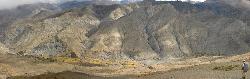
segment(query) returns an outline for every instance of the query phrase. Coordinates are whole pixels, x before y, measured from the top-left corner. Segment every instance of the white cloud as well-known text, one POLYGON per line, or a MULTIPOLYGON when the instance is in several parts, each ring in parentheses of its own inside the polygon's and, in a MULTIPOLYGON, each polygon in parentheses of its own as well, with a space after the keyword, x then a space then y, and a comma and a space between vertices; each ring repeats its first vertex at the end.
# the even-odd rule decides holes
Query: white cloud
MULTIPOLYGON (((13 8, 20 5, 25 4, 40 3, 38 2, 43 3, 56 3, 68 1, 74 1, 72 0, 0 0, 0 9, 6 9, 13 8)), ((108 0, 74 0, 77 1, 110 1, 108 0)), ((204 0, 191 0, 194 1, 206 1, 204 0)), ((121 0, 111 0, 114 1, 123 1, 121 0)), ((142 0, 138 0, 136 1, 140 1, 142 0)), ((165 1, 169 1, 169 0, 165 0, 165 1)), ((170 0, 170 1, 174 1, 172 0, 170 0)), ((184 1, 186 0, 181 0, 184 1)))
POLYGON ((69 1, 73 1, 71 0, 0 0, 0 9, 6 9, 13 8, 20 5, 25 4, 40 3, 55 3, 69 1))
POLYGON ((240 8, 245 8, 250 10, 250 0, 207 0, 208 3, 211 3, 216 2, 228 4, 235 7, 240 8))
MULTIPOLYGON (((194 1, 203 2, 207 0, 189 0, 192 1, 194 1)), ((176 0, 155 0, 158 1, 178 1, 176 0)), ((187 0, 178 0, 181 1, 189 1, 187 0)))

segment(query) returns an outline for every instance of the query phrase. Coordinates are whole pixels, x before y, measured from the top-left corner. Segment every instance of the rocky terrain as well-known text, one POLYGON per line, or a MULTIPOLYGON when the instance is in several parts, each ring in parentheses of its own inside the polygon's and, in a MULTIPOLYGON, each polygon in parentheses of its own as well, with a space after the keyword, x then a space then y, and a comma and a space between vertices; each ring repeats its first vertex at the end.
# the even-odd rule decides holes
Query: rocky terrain
MULTIPOLYGON (((30 9, 27 7, 29 11, 26 13, 9 14, 15 18, 9 17, 0 18, 1 29, 4 29, 1 40, 0 47, 0 52, 3 54, 14 54, 14 55, 41 59, 45 59, 49 61, 64 62, 65 64, 82 65, 104 67, 108 66, 113 67, 118 67, 117 70, 121 66, 130 68, 139 67, 149 68, 146 67, 158 64, 177 62, 178 60, 182 60, 205 56, 232 56, 246 53, 250 51, 250 38, 248 37, 250 34, 250 17, 248 14, 250 10, 249 6, 241 6, 242 1, 235 4, 224 3, 226 0, 221 0, 217 1, 211 0, 201 3, 192 4, 187 2, 157 2, 149 0, 135 3, 127 4, 99 5, 86 2, 79 3, 75 2, 66 3, 59 6, 54 6, 47 4, 30 9)), ((0 16, 6 12, 12 13, 11 10, 0 12, 0 16)), ((130 71, 131 70, 125 68, 125 70, 118 73, 130 71)), ((250 2, 243 0, 245 5, 250 2)), ((25 75, 23 74, 18 74, 12 76, 25 75)), ((17 10, 23 11, 21 7, 17 10)), ((138 68, 138 72, 143 69, 138 68)))
POLYGON ((249 60, 250 53, 245 54, 227 57, 202 57, 191 59, 182 60, 174 61, 171 63, 160 64, 154 65, 147 67, 143 67, 129 68, 125 67, 118 69, 120 70, 124 70, 121 72, 114 69, 115 67, 110 68, 106 68, 104 67, 100 68, 92 66, 81 66, 69 64, 58 63, 38 60, 29 61, 31 60, 26 60, 30 58, 25 57, 5 56, 0 59, 2 62, 1 67, 5 67, 5 69, 1 69, 1 70, 6 72, 0 72, 3 73, 7 73, 13 77, 3 76, 1 74, 0 77, 1 78, 5 79, 7 77, 7 79, 52 79, 50 78, 57 79, 184 79, 182 78, 189 79, 202 79, 206 78, 211 79, 209 78, 218 79, 240 79, 241 77, 241 64, 242 64, 241 60, 245 59, 249 60), (22 63, 16 63, 14 64, 10 62, 17 61, 22 61, 22 63), (10 68, 14 66, 12 65, 18 65, 19 67, 10 68), (5 58, 6 59, 11 59, 11 61, 10 60, 1 60, 5 58), (29 70, 25 70, 25 68, 29 68, 29 70), (10 63, 7 65, 3 63, 5 63, 10 63), (21 77, 20 74, 24 74, 21 77), (37 74, 41 74, 42 75, 35 75, 37 74), (115 74, 119 74, 120 75, 115 75, 115 74), (23 65, 25 64, 26 66, 23 65))
POLYGON ((60 8, 55 5, 50 4, 46 3, 38 3, 36 4, 27 4, 16 7, 18 8, 8 9, 0 10, 0 17, 1 15, 0 22, 0 26, 1 30, 0 31, 1 33, 4 32, 4 31, 7 27, 8 26, 15 22, 16 20, 25 18, 30 17, 35 17, 42 16, 39 18, 44 17, 47 15, 50 15, 56 12, 60 11, 60 8))
POLYGON ((240 54, 249 51, 249 40, 247 36, 249 35, 249 20, 246 18, 248 10, 243 10, 226 4, 218 3, 202 3, 192 4, 184 2, 142 2, 140 3, 136 3, 125 5, 92 5, 76 8, 42 18, 43 17, 34 17, 16 21, 10 25, 5 33, 6 36, 3 42, 9 49, 15 53, 21 53, 25 55, 30 55, 47 57, 75 55, 80 58, 89 57, 93 56, 94 58, 109 59, 133 59, 137 60, 164 59, 195 56, 198 55, 227 55, 240 54))

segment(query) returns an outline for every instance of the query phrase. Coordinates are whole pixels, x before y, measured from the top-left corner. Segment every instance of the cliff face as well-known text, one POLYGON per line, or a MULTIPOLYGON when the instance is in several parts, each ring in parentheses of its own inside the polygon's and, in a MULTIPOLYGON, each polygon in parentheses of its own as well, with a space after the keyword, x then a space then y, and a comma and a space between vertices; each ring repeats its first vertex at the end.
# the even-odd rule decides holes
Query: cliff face
POLYGON ((223 4, 224 6, 214 6, 213 3, 205 3, 193 4, 182 2, 166 2, 161 3, 157 2, 141 2, 141 3, 122 5, 90 5, 80 8, 76 8, 59 13, 44 17, 37 17, 20 20, 15 22, 9 26, 3 43, 12 51, 19 54, 47 57, 63 56, 85 58, 114 59, 122 59, 149 60, 151 59, 156 60, 161 59, 180 58, 193 56, 212 55, 231 55, 244 53, 249 51, 250 45, 249 37, 250 33, 249 19, 249 15, 245 14, 249 11, 223 4), (228 11, 227 13, 220 10, 228 11))

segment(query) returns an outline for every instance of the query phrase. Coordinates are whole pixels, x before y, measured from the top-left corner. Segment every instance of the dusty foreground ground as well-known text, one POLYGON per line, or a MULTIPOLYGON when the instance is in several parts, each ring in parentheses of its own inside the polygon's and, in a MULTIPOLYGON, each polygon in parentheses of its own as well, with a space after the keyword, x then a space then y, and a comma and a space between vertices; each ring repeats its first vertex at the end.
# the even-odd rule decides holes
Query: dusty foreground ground
MULTIPOLYGON (((17 76, 19 77, 12 77, 8 79, 241 79, 241 74, 240 67, 238 62, 231 62, 229 63, 211 64, 207 65, 203 65, 190 67, 177 69, 172 70, 163 72, 156 72, 151 74, 147 74, 138 76, 130 75, 125 76, 109 77, 101 77, 88 75, 83 73, 71 72, 65 71, 67 72, 54 73, 41 75, 37 76, 29 77, 17 76), (217 68, 219 69, 216 69, 217 68)), ((249 77, 250 73, 247 73, 249 77)))
MULTIPOLYGON (((147 75, 140 78, 141 79, 241 79, 240 63, 236 62, 231 62, 227 63, 217 63, 206 65, 195 66, 191 67, 176 69, 170 71, 164 72, 158 72, 151 75, 147 75)), ((249 73, 246 74, 250 75, 249 73)))
MULTIPOLYGON (((239 60, 245 59, 249 59, 250 54, 241 55, 230 57, 203 57, 190 59, 182 60, 175 61, 163 64, 151 65, 135 67, 127 67, 121 66, 123 67, 117 66, 108 67, 88 66, 82 66, 64 63, 56 62, 52 62, 39 60, 35 58, 19 57, 14 56, 10 55, 0 55, 0 79, 57 79, 241 79, 241 74, 240 67, 242 62, 239 60)), ((250 73, 246 74, 250 77, 250 73)))

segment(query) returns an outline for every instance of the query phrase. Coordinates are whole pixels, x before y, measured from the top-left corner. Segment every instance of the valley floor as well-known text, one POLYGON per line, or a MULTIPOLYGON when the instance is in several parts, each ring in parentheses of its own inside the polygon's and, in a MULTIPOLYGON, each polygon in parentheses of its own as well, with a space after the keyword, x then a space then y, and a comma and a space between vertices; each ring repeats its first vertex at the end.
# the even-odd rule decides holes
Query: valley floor
MULTIPOLYGON (((12 55, 0 55, 0 79, 56 79, 241 79, 242 73, 240 69, 242 62, 239 60, 245 59, 250 60, 247 58, 250 54, 247 54, 221 58, 219 57, 213 57, 209 59, 205 57, 191 59, 187 59, 184 61, 179 61, 174 63, 162 64, 154 65, 150 66, 151 68, 146 67, 132 68, 133 69, 127 68, 123 68, 121 72, 117 73, 117 71, 109 69, 105 69, 96 67, 91 67, 79 66, 71 64, 56 62, 51 62, 38 60, 35 58, 19 57, 12 55), (112 75, 104 75, 106 74, 114 74, 112 75), (139 70, 141 74, 138 74, 139 70)), ((246 73, 250 77, 250 73, 246 73)))
MULTIPOLYGON (((177 69, 172 70, 163 72, 156 72, 154 73, 137 76, 129 75, 125 76, 111 77, 101 77, 88 75, 83 73, 71 72, 65 72, 46 74, 37 76, 29 77, 21 77, 23 76, 15 77, 11 77, 8 79, 241 79, 240 62, 229 62, 227 63, 216 63, 190 67, 177 69)), ((247 73, 248 77, 249 77, 250 73, 247 73)))

